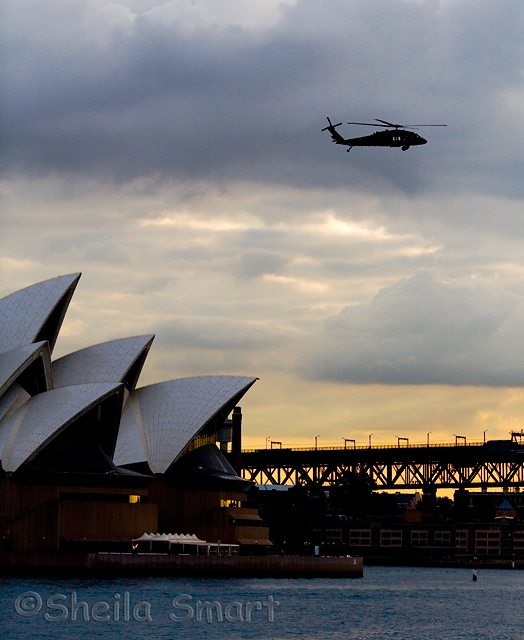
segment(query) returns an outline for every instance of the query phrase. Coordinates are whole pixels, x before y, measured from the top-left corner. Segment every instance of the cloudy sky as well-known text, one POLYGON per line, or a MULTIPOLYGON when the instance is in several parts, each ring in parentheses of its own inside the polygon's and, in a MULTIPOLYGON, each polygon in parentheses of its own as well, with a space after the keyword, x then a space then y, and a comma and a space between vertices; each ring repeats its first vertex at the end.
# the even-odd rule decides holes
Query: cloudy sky
POLYGON ((157 335, 142 378, 144 384, 187 375, 227 374, 252 375, 261 378, 242 402, 246 444, 263 445, 266 437, 290 443, 342 443, 343 437, 390 443, 398 435, 416 441, 453 439, 453 433, 475 438, 504 438, 510 429, 524 429, 524 4, 519 0, 153 0, 3 0, 1 12, 1 295, 58 274, 84 272, 54 353, 58 356, 93 343, 142 332, 157 335), (347 138, 374 131, 345 124, 378 118, 401 123, 446 123, 448 127, 420 130, 428 145, 408 149, 335 147, 325 131, 326 115, 343 124, 339 130, 347 138))

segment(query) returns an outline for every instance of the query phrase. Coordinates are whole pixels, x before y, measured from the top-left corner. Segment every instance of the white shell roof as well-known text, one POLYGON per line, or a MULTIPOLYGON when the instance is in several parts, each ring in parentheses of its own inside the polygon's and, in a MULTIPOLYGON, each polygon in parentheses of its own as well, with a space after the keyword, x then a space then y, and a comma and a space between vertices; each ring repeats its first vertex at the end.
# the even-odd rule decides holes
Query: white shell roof
POLYGON ((143 462, 147 462, 147 457, 145 452, 146 444, 139 404, 137 391, 130 394, 122 414, 113 461, 116 466, 121 466, 143 462), (140 423, 140 432, 138 425, 140 423))
POLYGON ((69 290, 73 291, 79 279, 81 274, 77 273, 68 275, 56 277, 20 290, 12 294, 0 299, 0 352, 6 351, 29 344, 34 341, 52 312, 63 297, 69 290))
POLYGON ((98 403, 121 388, 120 384, 99 383, 73 386, 54 390, 39 394, 33 397, 22 406, 18 411, 0 425, 0 442, 5 440, 5 445, 0 453, 2 457, 2 466, 6 472, 14 472, 25 462, 29 461, 70 424, 98 403))
POLYGON ((143 335, 114 340, 89 347, 69 354, 52 363, 54 388, 88 383, 103 382, 122 382, 125 376, 134 363, 144 351, 149 349, 154 338, 154 335, 143 335))
POLYGON ((47 342, 41 342, 17 348, 4 353, 0 353, 0 395, 2 395, 7 389, 26 368, 39 357, 43 358, 46 374, 47 390, 51 389, 52 383, 49 346, 47 342))
MULTIPOLYGON (((0 398, 0 442, 2 439, 2 420, 7 420, 10 415, 16 411, 26 402, 31 398, 30 394, 25 391, 19 384, 13 383, 3 394, 0 398)), ((0 455, 3 448, 3 444, 0 444, 0 455)))
POLYGON ((116 465, 128 464, 144 460, 144 454, 153 473, 164 473, 177 458, 193 437, 230 401, 237 395, 245 393, 257 378, 225 376, 211 376, 180 379, 156 384, 140 388, 131 393, 123 414, 114 459, 116 465))

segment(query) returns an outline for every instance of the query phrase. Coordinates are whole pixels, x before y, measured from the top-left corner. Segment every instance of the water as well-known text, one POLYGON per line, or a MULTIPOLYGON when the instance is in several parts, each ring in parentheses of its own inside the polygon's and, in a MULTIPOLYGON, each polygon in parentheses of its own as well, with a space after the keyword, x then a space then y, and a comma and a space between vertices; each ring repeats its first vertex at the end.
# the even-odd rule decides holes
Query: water
POLYGON ((276 639, 427 640, 521 640, 524 636, 524 571, 480 570, 475 584, 470 569, 365 567, 365 578, 360 580, 188 579, 154 578, 108 580, 0 578, 0 637, 4 640, 20 640, 30 638, 41 640, 118 640, 165 640, 177 638, 198 639, 276 639), (197 601, 219 601, 222 612, 222 622, 217 620, 215 606, 210 623, 206 619, 206 609, 202 610, 202 620, 196 620, 197 601), (124 619, 124 605, 129 597, 129 620, 124 619), (246 603, 251 603, 251 621, 246 620, 246 603), (76 621, 71 616, 75 596, 77 602, 76 621), (177 608, 171 602, 178 597, 177 608), (273 609, 274 621, 269 620, 273 609))

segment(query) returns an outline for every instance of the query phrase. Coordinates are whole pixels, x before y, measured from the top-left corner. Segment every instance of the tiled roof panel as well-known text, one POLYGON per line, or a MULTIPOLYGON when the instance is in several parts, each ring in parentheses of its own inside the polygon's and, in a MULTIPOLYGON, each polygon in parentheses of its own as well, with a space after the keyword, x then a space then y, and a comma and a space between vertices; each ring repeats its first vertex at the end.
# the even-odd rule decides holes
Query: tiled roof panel
POLYGON ((41 357, 46 358, 49 364, 50 358, 49 346, 47 342, 41 342, 21 347, 19 347, 0 354, 0 395, 7 389, 17 376, 21 374, 27 366, 29 366, 36 358, 41 357))
MULTIPOLYGON (((15 411, 31 397, 19 384, 13 383, 3 394, 0 398, 0 432, 2 429, 3 422, 8 419, 9 415, 15 411)), ((0 458, 1 456, 1 448, 0 446, 0 458)))
POLYGON ((119 384, 100 383, 72 386, 46 392, 34 396, 9 418, 5 427, 9 429, 9 435, 5 444, 2 457, 2 465, 5 471, 14 472, 21 464, 30 459, 75 419, 86 412, 103 399, 120 388, 119 384))
POLYGON ((35 340, 50 314, 70 287, 74 286, 80 277, 78 273, 58 277, 27 287, 0 299, 0 352, 6 351, 29 344, 35 340))
POLYGON ((209 420, 234 397, 247 389, 255 382, 255 378, 225 376, 211 376, 180 379, 152 385, 135 390, 138 396, 149 464, 153 473, 164 473, 188 443, 209 420))
POLYGON ((1 459, 5 444, 10 433, 13 423, 10 419, 10 416, 32 397, 17 384, 12 384, 0 399, 0 459, 1 459))
POLYGON ((52 366, 53 372, 54 388, 62 387, 80 384, 100 382, 121 382, 133 364, 143 351, 149 348, 154 337, 150 335, 143 335, 114 340, 89 347, 69 354, 53 362, 52 366))
POLYGON ((121 466, 138 463, 146 462, 147 458, 139 431, 137 420, 141 419, 137 393, 136 391, 131 393, 122 414, 113 461, 116 466, 121 466))

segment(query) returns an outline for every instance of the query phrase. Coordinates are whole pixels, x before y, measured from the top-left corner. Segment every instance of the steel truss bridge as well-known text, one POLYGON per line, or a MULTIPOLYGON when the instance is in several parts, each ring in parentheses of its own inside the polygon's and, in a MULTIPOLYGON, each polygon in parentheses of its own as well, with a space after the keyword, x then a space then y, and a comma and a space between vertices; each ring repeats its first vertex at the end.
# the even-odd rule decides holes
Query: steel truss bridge
POLYGON ((343 486, 351 482, 355 474, 365 474, 377 489, 454 488, 513 487, 524 486, 524 445, 509 440, 447 445, 380 446, 348 448, 316 448, 243 450, 241 460, 241 476, 258 484, 299 485, 312 488, 317 487, 343 486))

